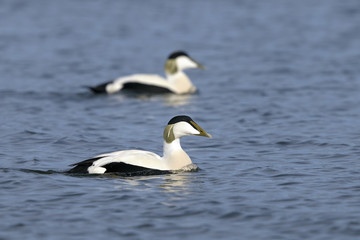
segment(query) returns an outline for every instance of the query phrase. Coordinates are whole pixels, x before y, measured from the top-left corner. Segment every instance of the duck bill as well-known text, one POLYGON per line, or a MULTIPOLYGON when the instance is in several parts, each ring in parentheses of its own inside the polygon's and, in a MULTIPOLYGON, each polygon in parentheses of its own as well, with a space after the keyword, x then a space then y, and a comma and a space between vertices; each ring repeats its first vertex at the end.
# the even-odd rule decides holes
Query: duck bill
POLYGON ((204 70, 206 69, 204 65, 201 64, 192 58, 190 58, 195 64, 197 69, 198 68, 204 70))
POLYGON ((204 70, 206 70, 206 67, 199 63, 197 63, 197 68, 204 70))
POLYGON ((195 134, 195 135, 200 136, 209 137, 207 138, 212 138, 212 135, 211 135, 204 130, 197 124, 195 122, 191 121, 191 123, 199 132, 199 134, 195 134))

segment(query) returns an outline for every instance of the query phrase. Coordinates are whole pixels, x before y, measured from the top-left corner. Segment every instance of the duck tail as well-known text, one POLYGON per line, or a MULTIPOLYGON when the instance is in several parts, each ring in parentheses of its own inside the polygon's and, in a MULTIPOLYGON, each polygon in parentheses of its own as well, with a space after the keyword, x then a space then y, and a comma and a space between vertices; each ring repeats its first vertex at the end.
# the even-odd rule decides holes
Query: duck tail
POLYGON ((107 93, 107 92, 106 88, 108 84, 112 83, 112 81, 108 81, 110 82, 106 82, 95 86, 84 86, 89 89, 94 93, 99 94, 103 93, 107 93))

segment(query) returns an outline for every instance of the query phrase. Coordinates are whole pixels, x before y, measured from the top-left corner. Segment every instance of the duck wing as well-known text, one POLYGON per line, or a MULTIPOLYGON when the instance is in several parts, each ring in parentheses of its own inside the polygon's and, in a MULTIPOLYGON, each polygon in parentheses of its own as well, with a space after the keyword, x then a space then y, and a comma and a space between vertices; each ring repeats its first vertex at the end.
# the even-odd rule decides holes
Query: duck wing
POLYGON ((154 153, 146 151, 138 150, 127 150, 125 151, 121 151, 104 154, 99 155, 93 158, 89 159, 70 165, 75 167, 66 172, 69 173, 97 173, 114 172, 123 173, 136 172, 148 170, 154 170, 165 171, 167 170, 163 160, 160 156, 154 153))

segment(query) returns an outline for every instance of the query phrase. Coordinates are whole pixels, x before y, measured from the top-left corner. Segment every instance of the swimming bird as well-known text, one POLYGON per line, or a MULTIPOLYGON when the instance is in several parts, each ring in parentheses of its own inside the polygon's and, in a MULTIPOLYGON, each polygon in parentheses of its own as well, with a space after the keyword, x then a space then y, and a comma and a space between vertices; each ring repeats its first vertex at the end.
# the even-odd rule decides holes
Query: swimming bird
POLYGON ((101 174, 114 172, 117 173, 133 173, 151 170, 168 171, 179 170, 193 163, 190 158, 180 145, 180 138, 184 136, 193 135, 202 136, 211 138, 212 136, 206 132, 188 116, 184 115, 180 115, 172 118, 168 123, 163 132, 163 155, 162 157, 152 152, 140 150, 127 150, 119 151, 98 155, 90 159, 70 165, 71 166, 75 166, 66 173, 78 173, 101 174))
POLYGON ((129 89, 149 93, 164 93, 187 94, 196 92, 197 88, 193 84, 189 78, 182 70, 193 68, 205 69, 205 67, 194 60, 188 54, 183 51, 177 51, 170 54, 165 64, 165 70, 166 78, 155 74, 135 74, 117 78, 112 81, 103 83, 93 87, 88 87, 95 93, 106 93, 110 94, 115 93, 123 89, 129 89))

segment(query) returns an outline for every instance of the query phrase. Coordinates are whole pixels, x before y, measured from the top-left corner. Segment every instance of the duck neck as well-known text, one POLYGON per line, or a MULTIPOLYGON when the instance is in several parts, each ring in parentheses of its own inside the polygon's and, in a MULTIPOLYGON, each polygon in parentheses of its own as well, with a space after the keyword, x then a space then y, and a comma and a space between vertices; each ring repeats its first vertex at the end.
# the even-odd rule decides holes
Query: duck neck
POLYGON ((192 163, 191 159, 190 158, 182 148, 180 144, 180 139, 176 139, 171 142, 172 143, 166 143, 168 142, 164 141, 163 152, 163 158, 165 161, 167 165, 169 170, 178 170, 192 163))
POLYGON ((196 87, 193 85, 191 81, 186 74, 182 71, 177 71, 176 73, 170 74, 167 73, 167 79, 169 82, 172 91, 178 94, 193 93, 196 91, 196 87))

